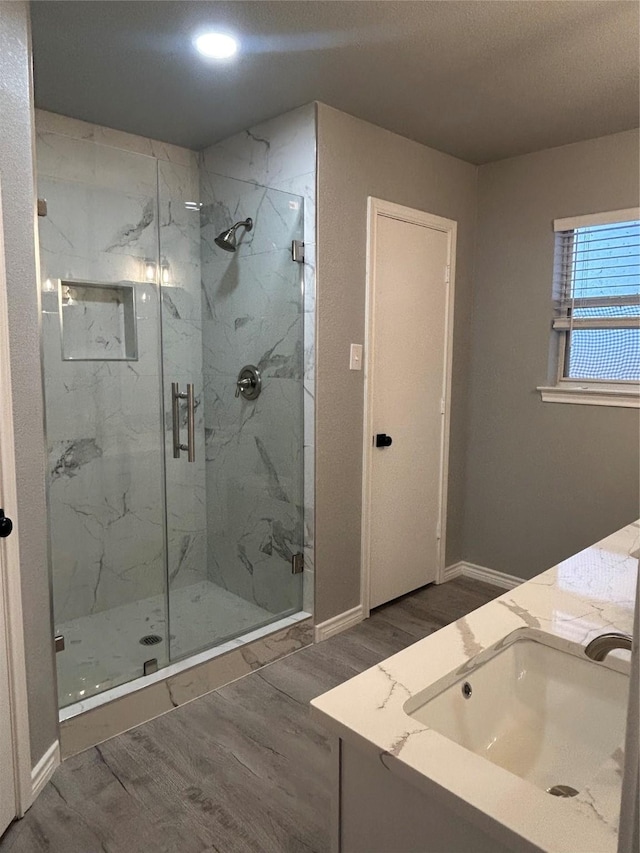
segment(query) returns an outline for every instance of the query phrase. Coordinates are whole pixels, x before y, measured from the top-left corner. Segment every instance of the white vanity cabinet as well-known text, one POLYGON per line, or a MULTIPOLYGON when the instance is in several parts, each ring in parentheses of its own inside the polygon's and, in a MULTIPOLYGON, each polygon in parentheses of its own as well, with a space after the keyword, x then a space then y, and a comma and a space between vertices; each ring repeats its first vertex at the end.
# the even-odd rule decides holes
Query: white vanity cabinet
POLYGON ((613 630, 624 635, 632 632, 638 569, 639 522, 635 522, 311 701, 313 716, 329 731, 333 745, 333 853, 596 853, 617 853, 624 735, 626 724, 629 662, 628 652, 612 651, 606 663, 589 660, 583 651, 591 640, 613 630))
POLYGON ((519 847, 508 846, 481 827, 483 815, 478 814, 478 824, 472 822, 453 811, 436 797, 430 797, 390 770, 385 764, 390 759, 382 755, 378 761, 345 740, 336 738, 333 744, 332 817, 332 853, 517 853, 525 853, 539 849, 524 843, 519 847))

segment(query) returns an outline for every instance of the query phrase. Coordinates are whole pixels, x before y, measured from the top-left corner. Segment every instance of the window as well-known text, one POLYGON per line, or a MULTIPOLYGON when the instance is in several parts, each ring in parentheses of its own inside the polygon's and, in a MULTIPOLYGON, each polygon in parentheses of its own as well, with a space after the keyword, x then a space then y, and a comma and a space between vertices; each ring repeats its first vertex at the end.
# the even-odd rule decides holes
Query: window
POLYGON ((557 385, 540 389, 544 401, 579 402, 606 405, 638 406, 640 381, 640 209, 627 210, 555 221, 554 319, 551 326, 558 337, 558 366, 557 385))

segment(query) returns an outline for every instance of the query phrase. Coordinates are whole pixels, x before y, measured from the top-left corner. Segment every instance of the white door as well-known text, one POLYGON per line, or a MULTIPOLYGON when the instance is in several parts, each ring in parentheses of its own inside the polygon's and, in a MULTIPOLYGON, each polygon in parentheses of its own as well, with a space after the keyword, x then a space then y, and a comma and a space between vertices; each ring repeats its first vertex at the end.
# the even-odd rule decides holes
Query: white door
POLYGON ((11 721, 12 717, 12 708, 10 698, 8 651, 8 636, 4 604, 6 598, 3 582, 5 575, 5 557, 3 544, 0 538, 0 836, 16 815, 16 796, 14 766, 13 733, 11 721))
MULTIPOLYGON (((9 527, 6 520, 0 520, 0 836, 15 817, 21 815, 30 804, 31 786, 31 764, 29 742, 21 594, 19 576, 19 552, 17 530, 8 537, 9 527)), ((0 507, 10 516, 17 503, 12 412, 12 395, 9 351, 2 200, 0 195, 0 507)))
POLYGON ((369 575, 369 607, 375 607, 437 579, 444 555, 444 519, 448 441, 448 410, 455 223, 371 198, 369 222, 370 245, 368 286, 367 427, 365 458, 364 534, 369 541, 363 542, 364 569, 369 575))

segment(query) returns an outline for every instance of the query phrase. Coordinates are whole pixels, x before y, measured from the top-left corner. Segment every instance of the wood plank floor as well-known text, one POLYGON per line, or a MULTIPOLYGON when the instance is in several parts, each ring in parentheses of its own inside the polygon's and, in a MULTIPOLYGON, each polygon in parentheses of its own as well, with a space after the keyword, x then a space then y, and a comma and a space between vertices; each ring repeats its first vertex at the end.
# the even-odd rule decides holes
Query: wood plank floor
POLYGON ((0 840, 0 853, 161 853, 249 853, 324 853, 329 850, 329 743, 324 731, 309 718, 308 701, 501 594, 501 589, 460 577, 440 586, 431 586, 377 609, 367 621, 316 646, 309 647, 64 762, 23 820, 15 822, 0 840))

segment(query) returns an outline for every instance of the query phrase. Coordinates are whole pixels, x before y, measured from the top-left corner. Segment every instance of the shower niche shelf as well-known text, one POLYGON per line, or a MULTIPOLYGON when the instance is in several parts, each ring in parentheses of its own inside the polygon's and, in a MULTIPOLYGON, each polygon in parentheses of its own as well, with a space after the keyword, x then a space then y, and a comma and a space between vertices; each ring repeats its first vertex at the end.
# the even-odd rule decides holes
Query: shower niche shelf
POLYGON ((59 297, 62 349, 62 358, 66 361, 137 361, 138 357, 134 284, 125 283, 103 283, 69 280, 60 280, 59 297))

